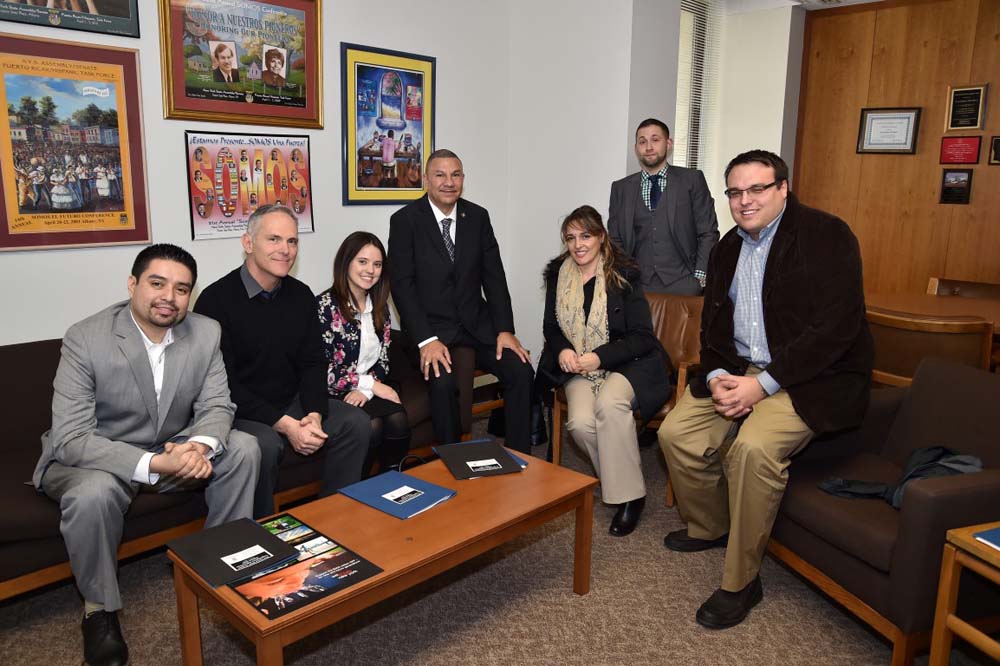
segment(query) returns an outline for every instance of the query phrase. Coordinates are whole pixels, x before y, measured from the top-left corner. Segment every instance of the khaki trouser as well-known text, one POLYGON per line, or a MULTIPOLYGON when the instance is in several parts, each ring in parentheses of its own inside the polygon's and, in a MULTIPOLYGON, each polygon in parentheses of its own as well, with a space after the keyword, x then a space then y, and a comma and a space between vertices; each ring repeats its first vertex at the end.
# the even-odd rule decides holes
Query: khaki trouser
POLYGON ((739 591, 752 581, 759 571, 762 558, 787 481, 789 458, 808 443, 814 434, 796 413, 787 392, 783 390, 758 402, 741 425, 718 414, 711 398, 695 398, 688 388, 674 410, 669 413, 658 431, 658 439, 666 460, 681 516, 687 523, 689 537, 714 540, 729 531, 722 590, 739 591))
POLYGON ((594 395, 591 382, 583 377, 575 377, 564 385, 568 406, 567 428, 576 443, 586 450, 601 481, 602 500, 610 504, 618 504, 644 497, 646 493, 640 459, 633 410, 635 395, 632 386, 622 374, 612 372, 608 374, 598 394, 594 395))

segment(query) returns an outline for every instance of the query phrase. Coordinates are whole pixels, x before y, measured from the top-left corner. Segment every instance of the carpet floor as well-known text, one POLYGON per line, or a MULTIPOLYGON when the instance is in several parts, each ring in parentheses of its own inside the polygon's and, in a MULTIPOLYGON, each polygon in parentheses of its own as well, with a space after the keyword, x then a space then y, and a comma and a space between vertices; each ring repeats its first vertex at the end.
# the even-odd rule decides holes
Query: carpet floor
MULTIPOLYGON (((285 663, 296 666, 340 664, 437 666, 648 665, 888 665, 892 646, 820 592, 769 557, 761 570, 765 596, 743 624, 725 631, 707 631, 694 621, 695 610, 720 583, 724 550, 685 554, 665 550, 662 535, 683 526, 676 511, 664 505, 665 469, 657 446, 641 450, 648 491, 647 507, 637 530, 626 538, 612 538, 606 531, 614 510, 595 500, 592 588, 587 596, 572 593, 572 513, 285 649, 285 663)), ((0 664, 53 666, 80 663, 83 643, 79 629, 81 601, 70 582, 0 603, 0 664)), ((126 562, 119 571, 125 607, 120 616, 134 666, 181 664, 171 566, 163 550, 126 562)), ((211 611, 201 612, 205 663, 210 666, 242 666, 256 663, 252 644, 211 611)), ((973 648, 957 641, 951 664, 964 666, 993 663, 973 648)), ((591 474, 589 464, 574 446, 565 446, 563 465, 591 474)), ((916 664, 927 664, 926 654, 916 664)))

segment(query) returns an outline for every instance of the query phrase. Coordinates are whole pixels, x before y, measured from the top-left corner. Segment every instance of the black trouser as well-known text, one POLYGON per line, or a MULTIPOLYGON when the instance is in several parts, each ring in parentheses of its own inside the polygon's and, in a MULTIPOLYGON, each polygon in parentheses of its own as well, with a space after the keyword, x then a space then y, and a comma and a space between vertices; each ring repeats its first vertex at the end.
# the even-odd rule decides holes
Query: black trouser
MULTIPOLYGON (((486 345, 461 332, 458 337, 448 345, 450 350, 460 347, 470 347, 475 353, 475 368, 494 374, 498 378, 503 391, 504 400, 506 445, 520 452, 530 453, 530 423, 531 393, 534 375, 531 365, 522 361, 512 350, 504 349, 500 360, 496 360, 496 344, 486 345)), ((471 378, 456 378, 453 365, 453 373, 442 372, 440 377, 435 377, 432 369, 428 379, 431 408, 431 414, 435 435, 440 443, 458 442, 462 434, 457 381, 471 381, 471 378)))
MULTIPOLYGON (((324 467, 319 495, 323 497, 335 493, 341 488, 361 479, 363 466, 370 442, 371 424, 368 414, 362 410, 336 399, 330 399, 328 416, 322 421, 322 427, 328 437, 322 448, 325 452, 323 463, 324 467)), ((275 509, 273 496, 277 485, 280 462, 291 446, 286 438, 274 430, 271 426, 260 422, 236 418, 232 428, 252 434, 257 438, 261 453, 261 469, 254 496, 254 519, 273 514, 275 509)), ((298 398, 284 411, 288 415, 298 419, 305 415, 298 398)), ((300 455, 292 450, 291 455, 300 455)))

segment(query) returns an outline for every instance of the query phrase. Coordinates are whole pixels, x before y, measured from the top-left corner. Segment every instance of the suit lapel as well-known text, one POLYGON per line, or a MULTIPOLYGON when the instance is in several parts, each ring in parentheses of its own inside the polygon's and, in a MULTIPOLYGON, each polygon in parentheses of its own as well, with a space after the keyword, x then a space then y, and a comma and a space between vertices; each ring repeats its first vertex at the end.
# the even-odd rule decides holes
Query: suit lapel
POLYGON ((676 173, 674 169, 668 167, 664 181, 664 191, 660 201, 665 207, 665 212, 667 216, 668 226, 671 236, 674 236, 674 223, 678 199, 677 192, 678 188, 676 180, 676 173))
POLYGON ((189 329, 187 322, 183 322, 173 329, 173 343, 166 348, 164 355, 164 373, 158 408, 159 418, 157 422, 157 432, 161 430, 168 415, 179 385, 180 377, 183 377, 186 370, 186 365, 190 356, 188 347, 189 343, 188 337, 189 329))
MULTIPOLYGON (((449 256, 442 237, 441 228, 436 219, 433 210, 431 209, 429 201, 425 195, 421 203, 421 210, 423 219, 421 225, 426 233, 431 236, 431 242, 438 252, 443 260, 449 264, 453 263, 449 256)), ((455 225, 456 221, 451 223, 455 225)))
POLYGON ((152 422, 158 424, 158 413, 156 396, 152 371, 149 364, 149 359, 138 328, 131 318, 130 308, 126 306, 117 315, 115 325, 115 333, 118 338, 118 345, 128 362, 132 372, 142 400, 146 407, 152 422))
POLYGON ((455 224, 455 259, 454 263, 457 269, 460 261, 465 257, 469 248, 475 245, 472 239, 473 234, 475 230, 470 227, 471 222, 467 217, 464 202, 460 200, 456 203, 455 212, 456 217, 455 224))
POLYGON ((797 219, 798 203, 789 192, 784 214, 782 216, 769 253, 762 286, 762 298, 766 298, 773 287, 776 273, 780 270, 784 257, 793 243, 797 228, 797 219))

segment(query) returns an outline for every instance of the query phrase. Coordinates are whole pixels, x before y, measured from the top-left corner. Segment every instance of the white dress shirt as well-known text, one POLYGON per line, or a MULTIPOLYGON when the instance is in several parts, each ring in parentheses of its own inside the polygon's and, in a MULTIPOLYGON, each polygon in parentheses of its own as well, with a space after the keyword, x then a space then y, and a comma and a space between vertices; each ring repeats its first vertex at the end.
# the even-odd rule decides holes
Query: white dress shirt
MULTIPOLYGON (((140 334, 146 350, 153 376, 155 393, 158 403, 160 396, 163 382, 165 363, 165 355, 167 347, 174 342, 172 328, 167 330, 161 343, 153 343, 135 321, 134 317, 130 310, 130 315, 140 334)), ((156 453, 148 452, 142 456, 132 476, 133 481, 148 485, 154 485, 159 479, 160 475, 149 471, 150 462, 156 453)), ((187 437, 189 441, 195 441, 207 445, 211 450, 208 456, 209 460, 216 455, 221 445, 218 439, 210 436, 196 436, 187 437)))
POLYGON ((363 394, 368 400, 373 397, 372 389, 376 380, 368 371, 377 363, 380 355, 382 343, 374 327, 373 314, 373 307, 370 295, 367 295, 365 303, 365 309, 357 314, 361 327, 361 331, 358 362, 357 361, 358 386, 357 390, 363 394))

